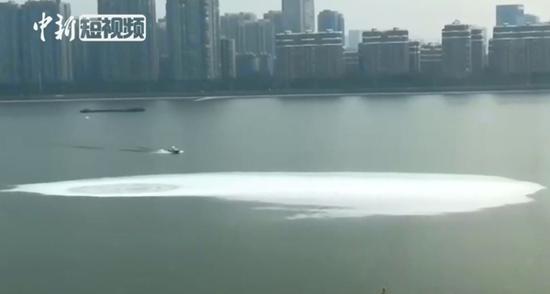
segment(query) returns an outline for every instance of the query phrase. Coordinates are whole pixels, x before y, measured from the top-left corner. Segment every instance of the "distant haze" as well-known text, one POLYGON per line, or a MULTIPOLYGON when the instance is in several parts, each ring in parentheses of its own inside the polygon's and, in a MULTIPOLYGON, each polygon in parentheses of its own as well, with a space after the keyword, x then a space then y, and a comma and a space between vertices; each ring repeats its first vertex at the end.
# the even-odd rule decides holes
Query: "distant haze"
MULTIPOLYGON (((525 4, 526 12, 540 16, 542 20, 550 20, 550 7, 547 0, 525 0, 521 2, 514 2, 499 0, 418 0, 414 1, 406 0, 316 0, 316 10, 331 9, 341 11, 345 16, 347 29, 368 29, 373 28, 388 29, 394 27, 408 28, 412 37, 427 41, 439 41, 441 27, 456 20, 460 20, 464 23, 480 25, 489 29, 495 24, 495 5, 500 4, 525 4)), ((250 11, 260 15, 269 10, 281 10, 281 0, 262 0, 258 1, 242 0, 220 0, 221 13, 229 12, 250 11)), ((72 5, 74 15, 96 12, 97 8, 95 0, 68 0, 72 5)), ((165 0, 157 0, 158 14, 160 18, 165 12, 164 6, 165 0)), ((19 3, 25 0, 18 0, 19 3)))

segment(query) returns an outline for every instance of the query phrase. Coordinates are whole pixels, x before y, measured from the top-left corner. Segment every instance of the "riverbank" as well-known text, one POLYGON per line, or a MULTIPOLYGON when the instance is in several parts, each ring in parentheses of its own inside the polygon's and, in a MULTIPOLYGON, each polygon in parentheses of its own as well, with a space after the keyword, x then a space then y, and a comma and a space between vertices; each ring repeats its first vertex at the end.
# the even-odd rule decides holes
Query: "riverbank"
POLYGON ((354 88, 344 89, 340 88, 328 89, 310 88, 312 89, 281 89, 237 91, 211 91, 189 92, 167 92, 161 91, 121 92, 73 93, 18 95, 12 95, 0 96, 0 103, 11 103, 58 102, 105 101, 134 101, 158 99, 159 100, 189 100, 204 101, 218 99, 247 98, 286 97, 300 96, 305 97, 309 96, 324 97, 347 95, 374 95, 378 96, 387 95, 420 94, 424 95, 435 94, 445 94, 449 95, 467 93, 523 93, 537 91, 546 92, 550 92, 550 84, 542 85, 530 85, 520 86, 516 85, 508 86, 465 86, 443 87, 407 87, 385 88, 354 88))

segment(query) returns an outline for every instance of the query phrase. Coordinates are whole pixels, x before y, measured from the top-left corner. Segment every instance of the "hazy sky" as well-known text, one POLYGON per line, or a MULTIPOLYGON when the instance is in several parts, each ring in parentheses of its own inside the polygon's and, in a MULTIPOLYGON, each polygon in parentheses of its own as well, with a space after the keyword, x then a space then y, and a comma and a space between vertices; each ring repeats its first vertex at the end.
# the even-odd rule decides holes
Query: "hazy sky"
MULTIPOLYGON (((490 28, 495 24, 495 5, 500 4, 513 4, 520 3, 526 5, 526 12, 538 15, 544 20, 550 20, 550 9, 549 0, 520 0, 516 2, 499 0, 316 0, 316 10, 329 9, 341 11, 345 16, 348 29, 368 29, 372 28, 389 29, 396 26, 408 29, 412 37, 428 41, 437 41, 440 37, 440 31, 443 25, 458 19, 465 23, 474 24, 490 28)), ((260 15, 267 10, 281 10, 281 0, 220 0, 220 6, 222 13, 228 12, 251 11, 260 15)), ((94 13, 96 9, 96 0, 67 0, 72 4, 74 16, 85 13, 94 13)), ((165 0, 157 0, 158 14, 163 16, 165 0)))

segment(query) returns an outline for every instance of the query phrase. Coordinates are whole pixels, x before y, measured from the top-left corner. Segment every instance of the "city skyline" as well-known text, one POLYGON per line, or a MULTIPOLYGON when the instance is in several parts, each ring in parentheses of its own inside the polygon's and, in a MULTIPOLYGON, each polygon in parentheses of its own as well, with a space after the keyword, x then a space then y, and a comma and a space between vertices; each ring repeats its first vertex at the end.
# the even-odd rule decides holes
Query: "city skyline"
MULTIPOLYGON (((440 29, 445 25, 457 20, 466 23, 480 26, 489 29, 496 24, 495 5, 506 4, 524 4, 527 13, 531 13, 540 16, 542 21, 550 21, 550 8, 545 0, 524 0, 520 1, 488 0, 443 1, 439 0, 419 0, 414 2, 403 0, 394 0, 365 2, 363 7, 358 7, 357 0, 315 0, 315 6, 316 14, 325 9, 335 10, 344 14, 347 29, 361 29, 365 30, 373 28, 385 30, 397 27, 409 30, 412 39, 432 42, 440 39, 441 33, 440 29), (394 7, 399 7, 399 11, 405 11, 405 13, 395 13, 394 7), (424 17, 428 12, 431 17, 424 17)), ((269 10, 281 10, 281 0, 266 0, 255 2, 244 0, 220 0, 220 13, 253 12, 259 17, 269 10)), ((68 0, 72 7, 73 14, 78 15, 86 13, 95 13, 97 9, 96 1, 82 0, 68 0)), ((157 15, 162 18, 165 14, 165 0, 157 0, 157 15)), ((26 0, 17 0, 16 2, 22 3, 26 0)))
MULTIPOLYGON (((409 82, 438 78, 458 82, 470 79, 489 79, 515 75, 525 76, 550 74, 549 39, 550 23, 537 23, 537 17, 526 13, 523 5, 496 6, 495 15, 501 25, 488 30, 473 23, 462 23, 456 20, 442 27, 439 48, 415 37, 408 28, 374 29, 349 35, 355 45, 345 45, 344 18, 339 11, 323 10, 318 12, 319 32, 315 31, 314 0, 282 0, 283 11, 268 11, 262 17, 250 12, 227 13, 220 16, 219 0, 167 0, 168 15, 163 20, 147 22, 148 39, 143 42, 94 44, 83 41, 71 45, 67 42, 48 42, 32 37, 34 28, 24 25, 38 19, 45 10, 47 15, 69 14, 70 4, 54 0, 44 1, 29 1, 20 6, 10 3, 4 3, 0 12, 6 15, 2 38, 11 40, 12 47, 3 46, 0 63, 3 68, 0 81, 16 86, 19 82, 9 76, 15 74, 23 84, 29 84, 41 89, 44 84, 81 83, 92 80, 105 84, 176 82, 198 83, 216 81, 229 85, 249 79, 263 80, 274 85, 281 82, 315 80, 361 79, 374 81, 378 79, 398 81, 406 77, 409 82), (494 39, 487 32, 494 32, 498 38, 494 39), (19 35, 11 32, 22 31, 19 35)), ((99 14, 128 13, 144 14, 150 20, 158 19, 156 0, 97 0, 99 14)), ((109 24, 103 24, 102 29, 109 33, 112 29, 109 24)), ((47 32, 52 37, 55 31, 51 26, 47 32)))

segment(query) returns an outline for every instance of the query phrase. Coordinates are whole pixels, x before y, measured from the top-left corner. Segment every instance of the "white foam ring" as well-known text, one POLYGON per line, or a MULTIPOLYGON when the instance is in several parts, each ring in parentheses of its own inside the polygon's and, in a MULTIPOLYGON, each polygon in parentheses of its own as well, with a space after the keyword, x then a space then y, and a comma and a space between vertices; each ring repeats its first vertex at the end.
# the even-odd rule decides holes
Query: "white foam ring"
POLYGON ((331 217, 361 217, 377 215, 436 215, 452 213, 471 212, 490 208, 527 203, 533 200, 527 196, 532 195, 545 188, 539 184, 491 176, 427 174, 339 173, 215 173, 203 174, 159 175, 96 179, 22 185, 6 191, 34 193, 57 196, 86 197, 209 197, 235 201, 260 202, 264 209, 284 209, 296 214, 292 218, 331 217))

